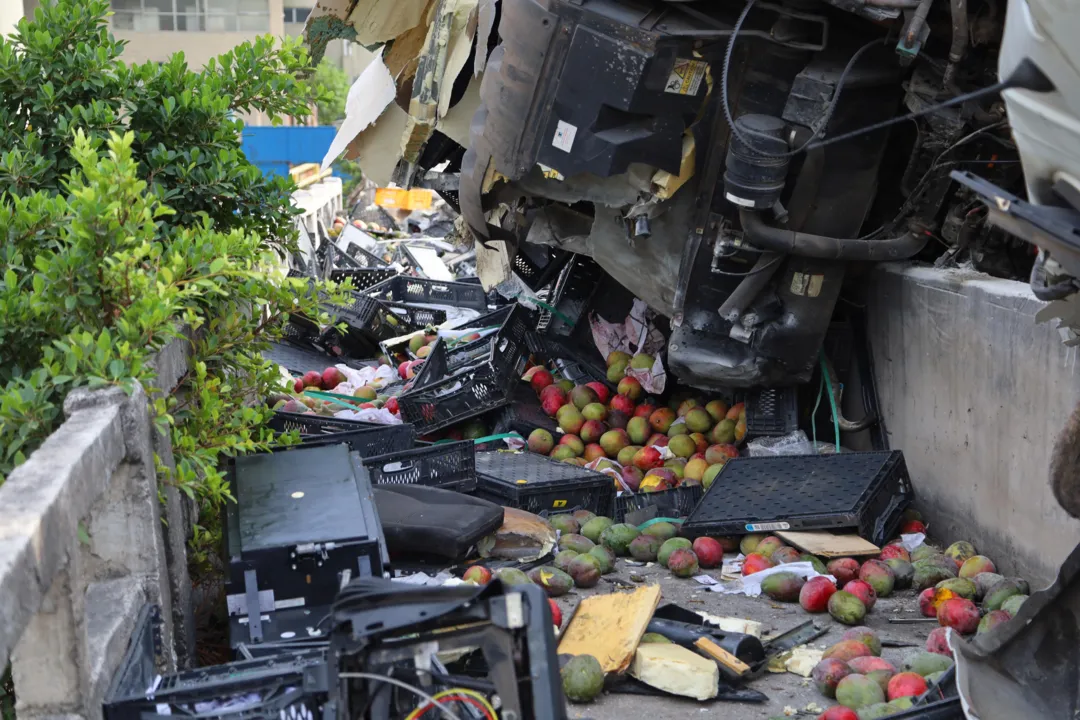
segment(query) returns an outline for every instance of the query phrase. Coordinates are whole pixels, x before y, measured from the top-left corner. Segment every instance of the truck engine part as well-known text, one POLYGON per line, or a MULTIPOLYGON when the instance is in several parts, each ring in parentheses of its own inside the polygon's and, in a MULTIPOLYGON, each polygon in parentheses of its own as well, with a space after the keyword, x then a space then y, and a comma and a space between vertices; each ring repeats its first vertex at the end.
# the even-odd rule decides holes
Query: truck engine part
POLYGON ((917 254, 929 242, 929 236, 922 232, 912 231, 898 237, 885 239, 837 238, 783 229, 766 224, 759 213, 748 210, 741 210, 739 215, 746 238, 757 247, 774 252, 827 259, 871 261, 900 260, 909 258, 917 254))

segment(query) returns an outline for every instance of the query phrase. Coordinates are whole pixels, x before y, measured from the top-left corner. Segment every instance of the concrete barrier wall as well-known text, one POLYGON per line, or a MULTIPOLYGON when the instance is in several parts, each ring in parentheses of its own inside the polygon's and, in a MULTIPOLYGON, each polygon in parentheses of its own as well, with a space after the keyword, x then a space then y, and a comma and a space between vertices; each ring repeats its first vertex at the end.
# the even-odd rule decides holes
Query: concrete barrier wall
POLYGON ((996 279, 976 273, 896 265, 877 269, 869 309, 870 336, 882 410, 891 447, 903 450, 918 497, 916 503, 928 522, 930 535, 943 541, 970 540, 1006 573, 1022 575, 1040 587, 1052 581, 1058 566, 1080 541, 1080 522, 1069 518, 1056 503, 1047 482, 1052 443, 1080 398, 1079 348, 1064 347, 1053 324, 1037 324, 1034 315, 1044 305, 1031 294, 1026 284, 996 279))
MULTIPOLYGON (((173 466, 169 438, 152 426, 146 394, 139 385, 130 396, 120 388, 72 391, 64 401, 65 422, 0 487, 0 669, 10 660, 19 717, 101 717, 101 702, 126 649, 136 617, 144 603, 155 603, 163 609, 166 671, 179 665, 186 665, 193 650, 189 582, 186 563, 186 529, 190 527, 179 492, 173 487, 158 488, 154 453, 165 466, 173 466)), ((185 338, 169 345, 153 359, 161 388, 173 389, 188 365, 190 343, 185 338)))

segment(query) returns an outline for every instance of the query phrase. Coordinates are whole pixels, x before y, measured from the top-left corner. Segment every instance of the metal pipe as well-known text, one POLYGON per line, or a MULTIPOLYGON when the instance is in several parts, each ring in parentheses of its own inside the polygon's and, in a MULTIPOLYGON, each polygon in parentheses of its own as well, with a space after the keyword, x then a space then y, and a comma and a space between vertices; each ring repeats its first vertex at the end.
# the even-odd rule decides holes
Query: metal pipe
POLYGON ((904 40, 905 47, 910 48, 915 44, 925 24, 933 0, 921 0, 908 27, 904 40))
POLYGON ((773 276, 782 263, 776 261, 778 254, 771 252, 763 252, 753 267, 743 278, 740 283, 719 308, 718 313, 724 319, 733 323, 737 322, 749 306, 773 276))
POLYGON ((806 257, 855 261, 878 261, 907 259, 915 255, 927 244, 930 236, 924 233, 913 231, 899 237, 878 239, 846 238, 837 238, 800 232, 774 227, 765 223, 759 214, 749 210, 740 210, 740 218, 746 239, 755 246, 763 250, 806 257))
POLYGON ((951 0, 952 34, 952 43, 950 48, 949 59, 950 63, 956 63, 963 59, 967 48, 969 36, 967 6, 967 0, 951 0))
POLYGON ((827 356, 823 356, 825 361, 823 364, 831 382, 832 392, 837 415, 837 425, 842 432, 857 432, 867 429, 877 421, 876 415, 871 411, 867 411, 863 419, 856 421, 847 420, 843 415, 842 402, 842 393, 843 389, 832 363, 827 356))

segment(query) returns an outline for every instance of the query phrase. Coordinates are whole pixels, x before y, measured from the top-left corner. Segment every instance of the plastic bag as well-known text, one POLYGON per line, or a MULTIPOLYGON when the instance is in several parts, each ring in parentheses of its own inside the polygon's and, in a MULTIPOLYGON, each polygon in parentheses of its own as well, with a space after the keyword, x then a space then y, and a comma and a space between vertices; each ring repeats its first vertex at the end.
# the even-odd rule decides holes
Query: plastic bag
POLYGON ((747 444, 746 449, 749 457, 782 456, 825 454, 836 454, 835 444, 811 441, 802 430, 796 430, 786 435, 774 437, 764 437, 756 439, 747 444))
POLYGON ((648 392, 658 394, 663 393, 666 383, 666 374, 662 361, 661 354, 666 344, 664 336, 651 321, 650 312, 644 302, 636 298, 630 312, 621 325, 610 323, 594 315, 590 319, 590 325, 594 342, 599 352, 605 359, 614 351, 618 350, 631 354, 644 353, 652 355, 654 359, 652 367, 646 370, 627 369, 626 375, 637 379, 648 392))

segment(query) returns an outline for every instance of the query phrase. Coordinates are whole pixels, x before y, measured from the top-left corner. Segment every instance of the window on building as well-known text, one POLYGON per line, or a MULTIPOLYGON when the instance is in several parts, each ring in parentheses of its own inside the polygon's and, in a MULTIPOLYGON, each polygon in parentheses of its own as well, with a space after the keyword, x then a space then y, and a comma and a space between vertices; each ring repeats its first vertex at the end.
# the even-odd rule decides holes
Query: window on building
POLYGON ((311 8, 294 8, 286 7, 284 10, 284 23, 306 23, 307 20, 311 12, 311 8))
POLYGON ((140 32, 177 31, 182 32, 269 32, 269 0, 111 0, 111 7, 114 13, 113 24, 116 29, 140 32))

